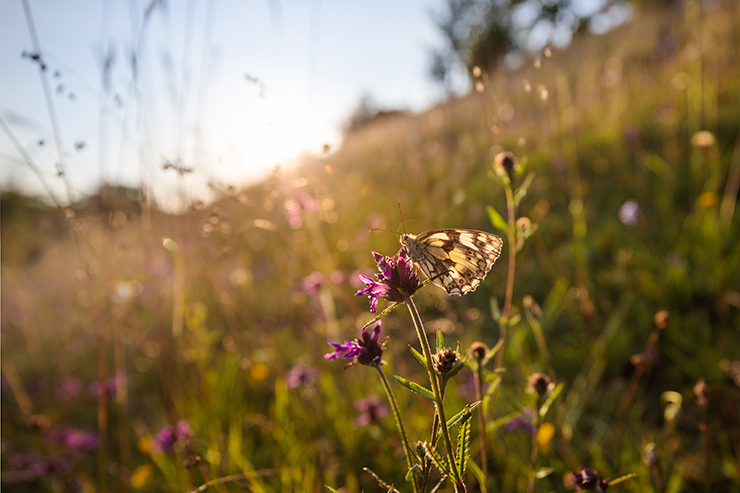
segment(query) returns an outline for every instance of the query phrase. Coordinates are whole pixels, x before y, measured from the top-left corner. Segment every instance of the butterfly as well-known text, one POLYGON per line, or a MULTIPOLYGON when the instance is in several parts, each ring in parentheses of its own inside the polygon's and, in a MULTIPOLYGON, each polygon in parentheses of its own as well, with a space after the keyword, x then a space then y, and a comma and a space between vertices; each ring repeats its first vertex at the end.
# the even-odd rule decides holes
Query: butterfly
POLYGON ((474 291, 499 257, 503 243, 501 238, 491 233, 467 229, 440 229, 427 231, 418 235, 405 234, 401 235, 400 242, 406 246, 411 259, 424 273, 428 278, 447 291, 450 296, 455 297, 474 291))

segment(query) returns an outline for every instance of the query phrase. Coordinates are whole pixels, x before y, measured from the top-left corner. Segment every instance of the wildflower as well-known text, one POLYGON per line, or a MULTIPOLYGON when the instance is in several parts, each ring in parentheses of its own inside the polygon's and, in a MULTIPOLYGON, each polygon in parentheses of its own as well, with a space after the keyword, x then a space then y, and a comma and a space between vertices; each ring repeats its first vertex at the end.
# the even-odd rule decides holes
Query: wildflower
POLYGON ((488 347, 484 343, 480 342, 474 342, 470 348, 470 353, 476 360, 480 362, 485 358, 488 351, 488 347))
POLYGON ((389 409, 385 406, 381 404, 380 398, 376 396, 373 396, 366 399, 359 399, 355 401, 354 405, 357 410, 361 412, 355 419, 355 425, 358 427, 363 427, 376 422, 381 418, 385 416, 389 413, 389 409))
POLYGON ((284 381, 287 388, 291 389, 301 387, 307 387, 312 386, 315 378, 319 373, 318 369, 310 366, 306 366, 299 363, 293 366, 285 376, 284 381))
POLYGON ((607 490, 609 483, 608 479, 603 478, 599 478, 598 474, 595 470, 588 468, 582 468, 580 473, 570 473, 570 476, 566 478, 567 482, 576 487, 577 491, 594 490, 602 493, 607 490))
POLYGON ((380 253, 372 252, 380 273, 375 273, 375 280, 363 275, 359 276, 367 287, 357 292, 355 296, 366 295, 370 297, 371 312, 375 312, 379 297, 392 302, 403 302, 406 296, 412 296, 418 289, 420 285, 418 275, 414 269, 413 263, 404 245, 394 257, 383 257, 380 253))
POLYGON ((322 285, 326 279, 324 274, 318 271, 315 271, 301 281, 301 288, 307 295, 312 296, 316 295, 319 292, 322 285))
POLYGON ((84 385, 80 379, 76 377, 70 377, 65 379, 57 385, 56 390, 57 397, 61 400, 65 401, 70 399, 74 397, 79 394, 82 390, 84 385))
POLYGON ((697 382, 693 389, 696 399, 698 405, 703 407, 707 405, 708 399, 708 387, 704 379, 702 378, 697 381, 697 382))
POLYGON ((188 440, 192 435, 192 431, 187 420, 181 419, 174 427, 170 425, 166 425, 161 428, 158 433, 152 444, 152 453, 159 453, 168 454, 174 449, 175 445, 180 444, 188 440))
POLYGON ((381 329, 381 323, 379 320, 374 327, 371 334, 365 329, 362 330, 362 339, 356 338, 352 341, 344 341, 344 343, 338 343, 328 340, 328 343, 335 348, 334 352, 325 354, 324 359, 350 359, 354 360, 348 366, 358 363, 365 365, 378 364, 384 350, 388 337, 378 341, 381 329))
POLYGON ((536 394, 540 397, 543 397, 549 394, 554 389, 554 385, 551 381, 548 375, 541 373, 534 373, 528 378, 527 392, 536 394))
POLYGON ((116 379, 112 377, 105 380, 101 392, 100 382, 97 380, 92 382, 88 387, 89 396, 93 397, 98 398, 102 396, 102 392, 105 392, 107 396, 111 396, 115 394, 116 390, 116 379))
POLYGON ((665 329, 668 325, 670 317, 670 313, 666 310, 660 310, 655 314, 654 318, 654 322, 656 326, 660 329, 665 329))
POLYGON ((636 224, 639 212, 639 206, 636 200, 630 199, 625 202, 619 209, 619 218, 622 223, 628 226, 633 226, 636 224))
POLYGON ((505 152, 500 152, 495 156, 493 165, 495 173, 500 176, 508 176, 511 181, 513 181, 514 176, 519 169, 519 160, 515 155, 507 151, 505 152))
POLYGON ((199 465, 201 461, 201 457, 196 455, 190 454, 188 458, 183 461, 183 467, 186 469, 192 469, 199 466, 199 465))
POLYGON ((88 452, 97 450, 100 445, 101 440, 97 433, 93 431, 88 431, 67 427, 57 427, 50 430, 46 437, 50 443, 63 446, 72 451, 81 451, 88 452))
POLYGON ((443 377, 451 371, 455 363, 459 360, 459 356, 457 352, 450 348, 446 348, 438 351, 433 357, 433 362, 435 370, 443 377))
POLYGON ((511 420, 507 422, 504 426, 509 432, 514 432, 520 429, 522 429, 531 433, 534 432, 534 426, 532 422, 532 418, 534 414, 532 410, 528 408, 525 408, 522 414, 518 417, 511 420))

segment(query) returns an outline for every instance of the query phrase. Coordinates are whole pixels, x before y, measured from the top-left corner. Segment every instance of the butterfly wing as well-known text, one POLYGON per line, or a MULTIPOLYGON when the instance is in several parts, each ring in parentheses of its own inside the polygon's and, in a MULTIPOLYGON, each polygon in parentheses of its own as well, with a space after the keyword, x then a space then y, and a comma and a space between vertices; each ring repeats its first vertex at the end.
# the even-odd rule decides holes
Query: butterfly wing
POLYGON ((415 244, 413 250, 418 252, 414 259, 428 278, 433 279, 436 284, 445 289, 450 296, 459 296, 475 290, 496 261, 500 255, 503 242, 499 237, 493 234, 476 230, 456 229, 428 231, 419 235, 413 240, 415 244))

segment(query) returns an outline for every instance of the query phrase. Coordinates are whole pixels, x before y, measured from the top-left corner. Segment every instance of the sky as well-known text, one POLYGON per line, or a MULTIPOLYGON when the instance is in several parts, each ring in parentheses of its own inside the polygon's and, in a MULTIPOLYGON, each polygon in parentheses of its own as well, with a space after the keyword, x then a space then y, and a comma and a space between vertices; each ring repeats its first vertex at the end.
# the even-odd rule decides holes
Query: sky
POLYGON ((303 152, 320 154, 325 143, 335 150, 341 141, 341 128, 363 96, 368 94, 377 107, 421 111, 444 96, 428 75, 429 50, 443 42, 432 21, 431 12, 442 7, 440 0, 378 0, 371 2, 334 0, 170 0, 153 4, 148 0, 113 0, 94 2, 87 0, 6 0, 0 3, 0 183, 3 189, 14 188, 41 196, 53 194, 60 203, 90 194, 103 182, 136 186, 143 182, 156 194, 166 195, 172 186, 187 188, 192 197, 205 191, 209 182, 219 186, 239 185, 264 178, 276 164, 289 165, 303 152), (27 55, 35 52, 23 1, 28 5, 46 70, 27 55), (174 167, 163 169, 168 162, 186 173, 181 179, 174 167), (52 114, 56 115, 58 132, 54 131, 52 114), (42 77, 46 80, 49 97, 45 93, 42 77), (55 133, 63 149, 60 155, 55 133), (38 170, 32 172, 26 159, 38 170))

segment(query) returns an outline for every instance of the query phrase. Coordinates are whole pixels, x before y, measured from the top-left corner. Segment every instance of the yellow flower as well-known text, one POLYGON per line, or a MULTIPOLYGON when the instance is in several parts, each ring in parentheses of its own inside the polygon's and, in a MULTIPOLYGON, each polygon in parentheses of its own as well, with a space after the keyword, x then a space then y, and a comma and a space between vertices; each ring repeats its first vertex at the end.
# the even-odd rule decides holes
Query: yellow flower
POLYGON ((538 430, 536 438, 539 446, 543 452, 549 451, 551 446, 551 441, 555 433, 555 428, 552 423, 546 422, 541 425, 538 430))
POLYGON ((144 486, 149 480, 153 476, 154 468, 152 464, 145 464, 135 469, 131 475, 130 481, 133 488, 140 488, 144 486))

